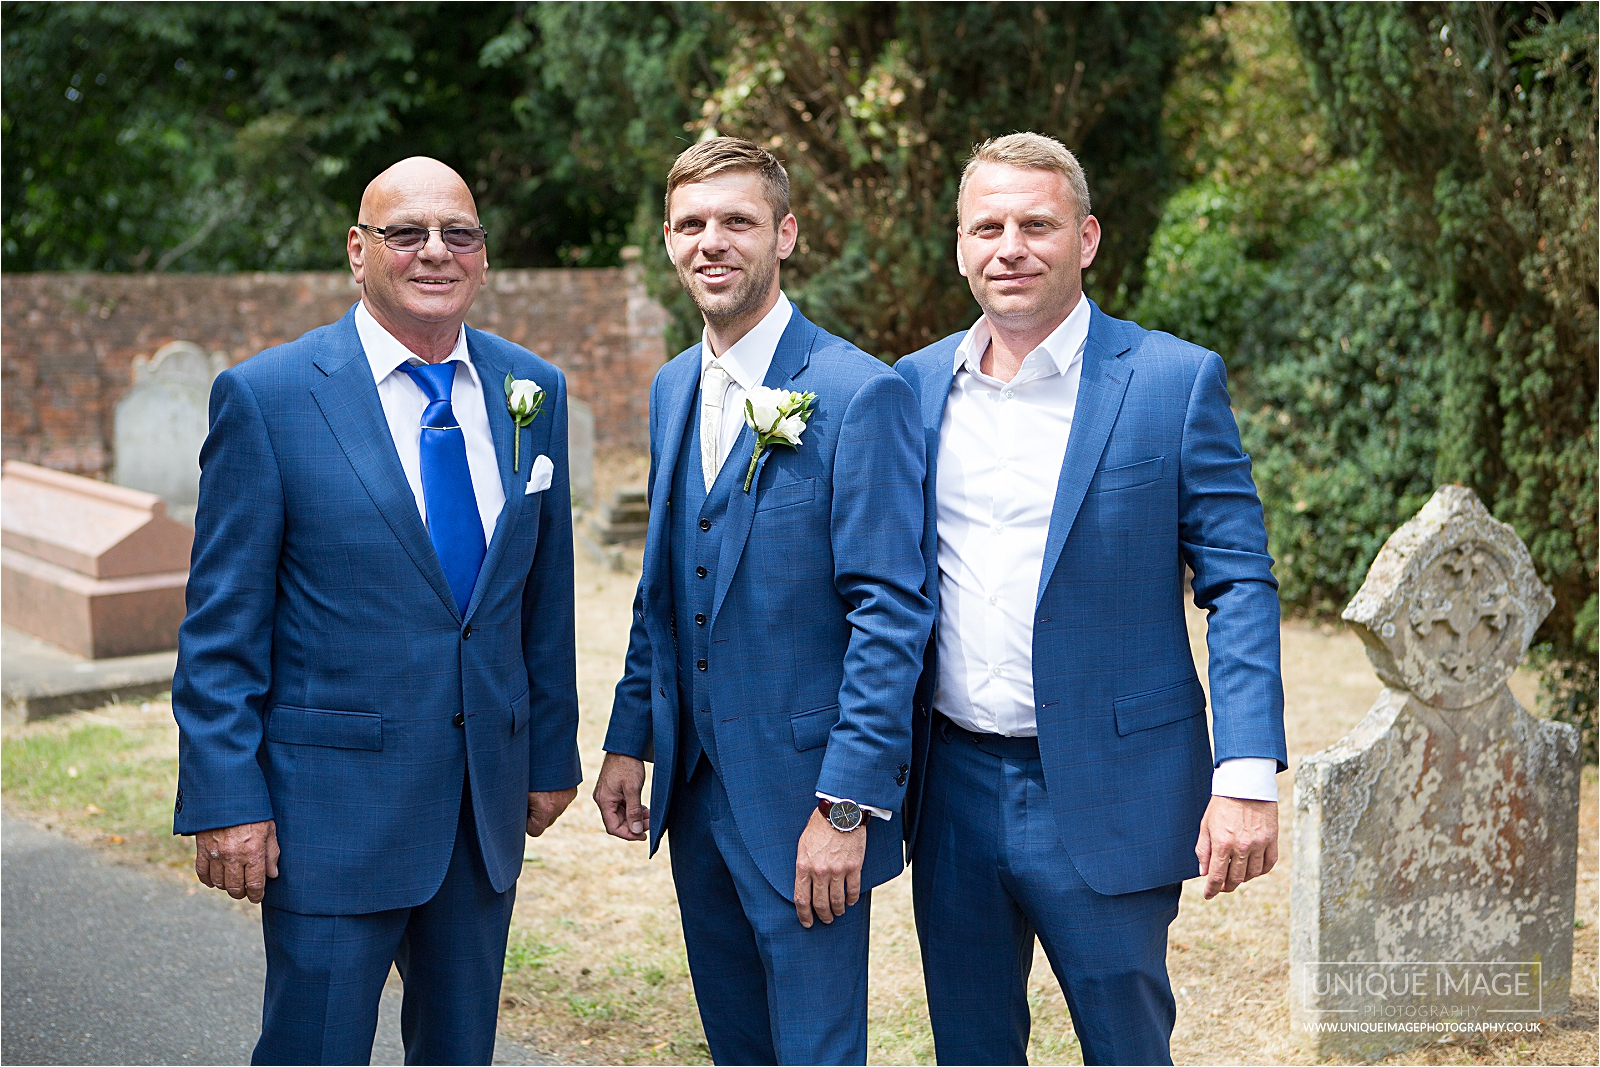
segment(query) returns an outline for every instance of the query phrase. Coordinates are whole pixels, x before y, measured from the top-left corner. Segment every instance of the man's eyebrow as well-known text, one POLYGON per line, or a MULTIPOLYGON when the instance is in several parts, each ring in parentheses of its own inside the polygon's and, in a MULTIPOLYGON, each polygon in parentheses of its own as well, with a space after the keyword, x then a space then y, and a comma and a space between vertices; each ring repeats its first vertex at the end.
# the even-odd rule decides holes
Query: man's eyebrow
MULTIPOLYGON (((478 226, 477 221, 465 213, 447 212, 436 216, 441 227, 469 226, 478 226)), ((387 225, 409 225, 421 227, 427 227, 430 220, 424 213, 414 213, 400 212, 395 215, 387 225)))

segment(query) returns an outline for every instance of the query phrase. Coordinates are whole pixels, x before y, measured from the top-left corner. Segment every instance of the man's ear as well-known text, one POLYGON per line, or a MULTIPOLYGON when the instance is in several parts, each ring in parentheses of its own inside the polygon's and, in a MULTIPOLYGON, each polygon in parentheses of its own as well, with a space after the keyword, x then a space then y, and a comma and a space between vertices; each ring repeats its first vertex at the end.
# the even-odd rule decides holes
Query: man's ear
POLYGON ((798 233, 798 222, 793 214, 788 214, 780 221, 778 229, 778 258, 785 261, 792 253, 797 243, 798 233))
POLYGON ((669 264, 676 265, 670 240, 671 230, 669 221, 664 221, 663 226, 663 240, 669 264))
POLYGON ((361 231, 352 225, 347 236, 347 254, 355 282, 359 285, 364 283, 364 248, 361 238, 361 231))
POLYGON ((956 248, 956 261, 960 276, 967 277, 967 270, 962 252, 958 241, 956 248))

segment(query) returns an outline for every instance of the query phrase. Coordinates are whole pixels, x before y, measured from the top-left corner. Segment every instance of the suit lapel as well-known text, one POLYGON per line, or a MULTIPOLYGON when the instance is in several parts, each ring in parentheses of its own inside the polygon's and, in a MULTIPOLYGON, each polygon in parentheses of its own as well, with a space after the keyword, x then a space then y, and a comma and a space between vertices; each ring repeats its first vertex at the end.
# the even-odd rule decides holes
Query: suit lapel
POLYGON ((324 347, 312 360, 327 377, 310 390, 334 436, 378 510, 413 561, 453 616, 460 617, 449 585, 428 535, 398 456, 356 328, 352 309, 338 325, 335 343, 324 347))
POLYGON ((1091 302, 1091 321, 1083 358, 1078 396, 1051 517, 1036 600, 1037 606, 1058 562, 1121 407, 1132 369, 1119 358, 1129 347, 1113 322, 1091 302))
MULTIPOLYGON (((749 466, 746 457, 756 444, 753 432, 745 426, 724 465, 737 464, 737 484, 732 486, 725 518, 726 526, 719 558, 711 619, 714 623, 738 566, 752 527, 755 502, 761 476, 772 450, 764 450, 748 492, 744 492, 744 476, 749 466)), ((802 373, 808 363, 809 353, 819 331, 795 308, 775 350, 773 358, 763 382, 767 388, 795 389, 794 379, 802 373)))
MULTIPOLYGON (((521 458, 521 472, 513 472, 513 430, 528 438, 534 435, 516 428, 504 403, 504 378, 513 371, 508 362, 502 361, 489 345, 474 337, 476 331, 469 329, 467 333, 468 351, 479 380, 505 497, 505 501, 490 538, 465 617, 471 617, 489 584, 488 579, 500 562, 517 520, 523 511, 518 473, 525 478, 532 463, 534 450, 531 441, 525 440, 521 458)), ((541 415, 554 419, 553 410, 541 415)))
MULTIPOLYGON (((647 540, 647 546, 656 546, 663 557, 670 547, 669 508, 673 480, 685 430, 697 395, 702 347, 697 344, 676 358, 663 372, 659 389, 662 407, 657 423, 662 433, 656 442, 657 456, 655 479, 651 488, 647 540)), ((653 599, 668 592, 660 586, 664 579, 662 567, 653 565, 646 556, 646 593, 653 599)))
POLYGON ((920 381, 920 404, 926 442, 925 527, 922 542, 924 554, 928 562, 927 594, 937 607, 938 602, 937 527, 937 467, 942 420, 953 384, 955 371, 954 354, 966 335, 962 334, 953 338, 948 349, 941 345, 932 364, 920 381))

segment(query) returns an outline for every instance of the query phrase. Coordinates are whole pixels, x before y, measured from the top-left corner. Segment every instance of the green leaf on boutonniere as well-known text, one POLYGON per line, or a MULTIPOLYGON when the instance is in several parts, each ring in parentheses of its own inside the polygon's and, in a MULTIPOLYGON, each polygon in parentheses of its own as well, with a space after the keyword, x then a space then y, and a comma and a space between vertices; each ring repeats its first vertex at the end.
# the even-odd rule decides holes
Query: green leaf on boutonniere
POLYGON ((541 413, 545 394, 541 386, 531 379, 515 379, 508 373, 505 379, 504 387, 507 399, 507 408, 516 428, 514 439, 514 456, 513 471, 518 472, 520 463, 520 442, 521 430, 529 425, 541 413))

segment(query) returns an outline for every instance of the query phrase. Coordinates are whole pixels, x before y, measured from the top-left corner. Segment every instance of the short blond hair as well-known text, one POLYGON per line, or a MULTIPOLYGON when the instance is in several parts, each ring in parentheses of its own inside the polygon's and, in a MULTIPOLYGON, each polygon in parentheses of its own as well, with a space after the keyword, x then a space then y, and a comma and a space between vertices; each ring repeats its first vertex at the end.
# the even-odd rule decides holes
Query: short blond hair
POLYGON ((1032 132, 1021 132, 988 139, 974 147, 963 169, 958 191, 957 220, 960 225, 961 206, 970 176, 979 165, 987 163, 1005 164, 1019 168, 1049 170, 1060 174, 1066 179, 1073 198, 1077 224, 1081 225, 1091 210, 1090 196, 1084 171, 1074 154, 1056 139, 1032 132))
POLYGON ((757 172, 761 177, 766 201, 774 213, 775 229, 790 212, 790 189, 788 175, 780 161, 772 154, 753 142, 743 138, 722 136, 700 141, 680 154, 669 171, 664 199, 664 213, 670 223, 670 202, 673 191, 679 186, 704 181, 718 174, 730 171, 748 170, 757 172))

